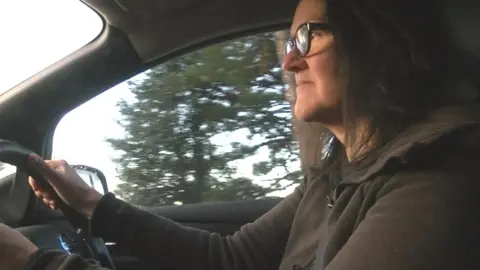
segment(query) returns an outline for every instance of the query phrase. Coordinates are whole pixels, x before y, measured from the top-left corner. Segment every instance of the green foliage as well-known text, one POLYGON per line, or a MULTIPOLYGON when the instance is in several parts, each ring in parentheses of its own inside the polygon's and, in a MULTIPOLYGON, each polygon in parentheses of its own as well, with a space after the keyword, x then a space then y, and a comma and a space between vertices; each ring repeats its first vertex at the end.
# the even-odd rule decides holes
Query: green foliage
POLYGON ((176 203, 195 203, 209 201, 223 201, 260 198, 300 179, 299 165, 292 172, 288 165, 298 160, 297 147, 292 138, 290 105, 284 99, 285 86, 282 82, 282 74, 276 54, 275 38, 272 33, 243 38, 211 46, 174 59, 145 73, 145 78, 130 83, 131 90, 136 98, 135 102, 120 102, 118 106, 124 118, 119 122, 127 132, 124 139, 107 139, 113 148, 120 151, 120 157, 114 160, 118 166, 121 183, 116 192, 123 198, 135 204, 145 206, 155 206, 176 203), (267 151, 270 158, 268 162, 261 161, 253 165, 254 174, 266 180, 259 182, 241 175, 243 168, 235 168, 235 162, 255 155, 261 151, 267 151), (224 141, 228 135, 242 138, 229 145, 225 145, 224 141), (282 171, 282 175, 273 175, 275 171, 282 171), (238 134, 247 134, 248 140, 238 134))

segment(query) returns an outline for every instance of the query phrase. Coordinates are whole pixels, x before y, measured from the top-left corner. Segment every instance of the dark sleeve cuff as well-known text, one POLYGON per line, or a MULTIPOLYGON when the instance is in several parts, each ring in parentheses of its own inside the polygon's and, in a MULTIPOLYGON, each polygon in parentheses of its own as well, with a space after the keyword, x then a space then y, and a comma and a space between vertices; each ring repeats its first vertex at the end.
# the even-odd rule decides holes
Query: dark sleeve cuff
MULTIPOLYGON (((164 228, 170 221, 140 209, 126 202, 116 198, 113 193, 106 193, 99 202, 94 212, 90 221, 91 231, 93 236, 102 238, 106 242, 116 242, 116 247, 127 252, 131 252, 131 249, 136 247, 138 241, 139 235, 145 235, 147 243, 152 237, 152 233, 156 234, 164 228)), ((139 245, 143 246, 147 244, 143 242, 139 245)))
POLYGON ((91 225, 92 235, 104 238, 104 240, 108 240, 108 229, 112 222, 115 218, 117 211, 126 203, 118 199, 117 199, 113 193, 106 193, 101 199, 95 209, 91 219, 91 225))

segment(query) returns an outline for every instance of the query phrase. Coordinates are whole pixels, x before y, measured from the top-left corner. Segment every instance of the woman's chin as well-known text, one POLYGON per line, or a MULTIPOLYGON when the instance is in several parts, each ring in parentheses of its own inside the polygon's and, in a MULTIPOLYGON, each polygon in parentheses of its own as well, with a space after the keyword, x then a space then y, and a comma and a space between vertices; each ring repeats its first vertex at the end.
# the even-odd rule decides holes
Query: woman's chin
POLYGON ((310 95, 305 95, 305 91, 301 92, 297 91, 297 95, 294 110, 295 117, 299 120, 304 121, 313 121, 321 106, 319 106, 319 102, 315 100, 315 98, 310 95))
POLYGON ((297 108, 297 105, 295 108, 295 118, 302 121, 309 122, 315 121, 315 119, 317 115, 317 110, 307 110, 304 108, 297 108))
POLYGON ((307 108, 300 106, 295 106, 295 118, 302 121, 307 122, 316 122, 328 125, 337 124, 337 122, 341 122, 342 120, 341 114, 340 110, 336 109, 323 108, 321 107, 307 108))

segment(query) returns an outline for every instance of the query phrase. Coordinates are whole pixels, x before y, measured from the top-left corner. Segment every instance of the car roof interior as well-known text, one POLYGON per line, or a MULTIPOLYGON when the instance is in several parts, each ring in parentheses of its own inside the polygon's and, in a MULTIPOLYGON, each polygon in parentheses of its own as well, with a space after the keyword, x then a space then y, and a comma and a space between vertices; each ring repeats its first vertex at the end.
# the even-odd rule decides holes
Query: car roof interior
MULTIPOLYGON (((122 81, 157 64, 194 49, 223 40, 251 33, 288 27, 298 0, 204 0, 138 0, 134 1, 122 0, 111 1, 91 0, 82 0, 103 18, 105 26, 100 36, 79 50, 18 85, 0 96, 0 138, 14 140, 48 157, 51 149, 51 133, 63 115, 77 106, 122 81)), ((448 54, 454 55, 452 63, 456 70, 460 70, 477 91, 480 84, 480 33, 477 29, 480 24, 480 2, 476 0, 438 0, 438 8, 445 20, 448 32, 454 45, 448 54)))

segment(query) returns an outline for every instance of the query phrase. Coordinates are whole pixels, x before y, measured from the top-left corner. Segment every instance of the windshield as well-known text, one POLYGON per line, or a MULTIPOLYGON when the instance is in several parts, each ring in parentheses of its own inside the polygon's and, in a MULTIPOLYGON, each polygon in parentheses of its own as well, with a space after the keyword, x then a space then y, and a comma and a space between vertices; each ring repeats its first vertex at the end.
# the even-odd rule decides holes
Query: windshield
POLYGON ((95 12, 78 0, 47 0, 41 1, 19 0, 5 2, 0 10, 0 32, 2 36, 0 50, 0 74, 4 75, 0 81, 0 95, 23 81, 82 47, 94 39, 101 31, 103 27, 103 21, 95 12))

